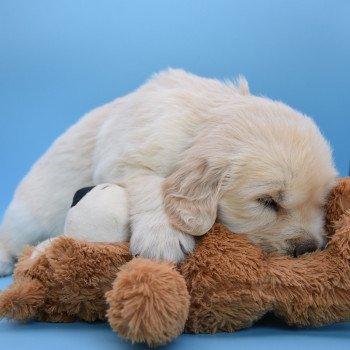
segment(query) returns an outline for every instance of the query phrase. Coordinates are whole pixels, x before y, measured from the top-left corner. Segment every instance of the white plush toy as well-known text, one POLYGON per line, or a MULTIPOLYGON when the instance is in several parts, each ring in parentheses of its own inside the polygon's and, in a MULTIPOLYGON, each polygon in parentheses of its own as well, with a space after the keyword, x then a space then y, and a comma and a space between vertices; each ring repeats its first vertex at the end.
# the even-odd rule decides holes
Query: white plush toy
MULTIPOLYGON (((113 184, 106 183, 95 186, 82 188, 75 193, 71 207, 67 214, 63 234, 70 237, 91 242, 124 242, 130 240, 130 233, 128 220, 127 203, 127 198, 125 190, 120 186, 113 184)), ((33 257, 50 245, 54 238, 41 242, 35 249, 31 257, 33 257)))
POLYGON ((121 187, 113 184, 101 184, 96 186, 83 188, 77 191, 73 199, 72 207, 67 214, 64 229, 64 234, 78 239, 95 242, 118 242, 129 241, 130 237, 128 227, 127 199, 125 190, 121 187))

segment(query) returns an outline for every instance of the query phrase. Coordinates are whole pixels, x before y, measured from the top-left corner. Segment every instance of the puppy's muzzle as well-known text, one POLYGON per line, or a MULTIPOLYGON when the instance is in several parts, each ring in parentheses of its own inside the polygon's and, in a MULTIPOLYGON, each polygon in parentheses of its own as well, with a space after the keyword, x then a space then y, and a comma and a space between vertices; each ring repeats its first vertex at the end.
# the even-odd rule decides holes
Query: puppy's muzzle
POLYGON ((288 255, 292 256, 297 257, 306 253, 310 253, 316 251, 319 247, 320 249, 318 242, 314 239, 310 237, 305 237, 307 238, 300 238, 290 239, 288 242, 289 246, 288 251, 288 255))

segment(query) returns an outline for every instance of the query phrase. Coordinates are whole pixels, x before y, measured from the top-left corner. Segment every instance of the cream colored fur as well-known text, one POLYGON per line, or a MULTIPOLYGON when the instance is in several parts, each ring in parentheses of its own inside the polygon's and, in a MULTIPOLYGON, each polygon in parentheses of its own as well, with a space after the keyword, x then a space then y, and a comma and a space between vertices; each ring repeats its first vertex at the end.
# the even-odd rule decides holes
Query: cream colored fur
MULTIPOLYGON (((282 103, 250 95, 247 83, 242 79, 237 86, 232 83, 198 77, 180 70, 171 70, 159 74, 133 93, 118 99, 87 114, 58 139, 21 182, 7 211, 0 232, 0 274, 11 273, 14 254, 20 252, 25 244, 38 242, 62 233, 64 221, 74 192, 81 187, 108 182, 126 188, 131 232, 131 247, 133 254, 180 261, 194 246, 194 238, 183 231, 195 235, 205 234, 217 218, 234 231, 243 233, 266 249, 289 253, 297 241, 314 241, 319 248, 323 243, 323 215, 322 206, 336 176, 329 146, 312 120, 282 103), (272 198, 278 203, 278 211, 266 206, 260 198, 272 198)), ((97 231, 95 239, 99 240, 97 231)))

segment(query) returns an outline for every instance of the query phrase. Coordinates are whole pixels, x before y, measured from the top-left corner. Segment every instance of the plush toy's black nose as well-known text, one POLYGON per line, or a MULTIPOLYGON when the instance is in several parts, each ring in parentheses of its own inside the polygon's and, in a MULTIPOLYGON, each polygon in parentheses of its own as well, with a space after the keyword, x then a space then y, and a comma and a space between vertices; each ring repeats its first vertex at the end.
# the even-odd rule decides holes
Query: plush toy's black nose
POLYGON ((316 241, 311 239, 307 239, 309 240, 302 240, 297 243, 293 250, 293 256, 296 257, 297 257, 306 253, 310 253, 318 249, 318 245, 316 241))

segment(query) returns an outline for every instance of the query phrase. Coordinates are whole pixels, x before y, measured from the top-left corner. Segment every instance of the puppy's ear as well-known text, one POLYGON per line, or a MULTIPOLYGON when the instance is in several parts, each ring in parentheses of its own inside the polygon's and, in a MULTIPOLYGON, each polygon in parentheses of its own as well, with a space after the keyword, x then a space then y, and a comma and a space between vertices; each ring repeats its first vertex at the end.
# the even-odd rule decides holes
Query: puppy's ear
POLYGON ((194 158, 182 163, 176 171, 164 180, 163 185, 164 207, 170 222, 174 227, 189 234, 197 236, 205 234, 211 227, 214 223, 216 219, 218 202, 223 192, 223 184, 225 179, 228 175, 228 167, 223 164, 210 165, 207 159, 194 158))

